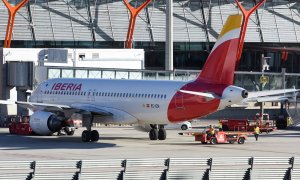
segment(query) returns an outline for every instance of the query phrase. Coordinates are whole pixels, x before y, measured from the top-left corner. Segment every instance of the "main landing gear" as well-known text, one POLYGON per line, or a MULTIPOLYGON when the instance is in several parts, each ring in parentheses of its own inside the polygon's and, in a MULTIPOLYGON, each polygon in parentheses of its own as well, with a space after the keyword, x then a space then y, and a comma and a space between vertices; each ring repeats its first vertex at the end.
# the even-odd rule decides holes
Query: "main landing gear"
POLYGON ((99 139, 99 134, 97 130, 91 130, 92 125, 94 117, 93 115, 90 115, 89 119, 90 119, 89 123, 87 125, 87 130, 85 130, 82 132, 82 136, 81 137, 83 142, 97 142, 99 139))
POLYGON ((164 125, 159 125, 159 127, 159 131, 157 127, 158 127, 157 125, 155 125, 151 124, 150 127, 151 125, 151 129, 149 133, 149 139, 152 140, 165 140, 167 135, 166 134, 166 130, 164 129, 164 125))

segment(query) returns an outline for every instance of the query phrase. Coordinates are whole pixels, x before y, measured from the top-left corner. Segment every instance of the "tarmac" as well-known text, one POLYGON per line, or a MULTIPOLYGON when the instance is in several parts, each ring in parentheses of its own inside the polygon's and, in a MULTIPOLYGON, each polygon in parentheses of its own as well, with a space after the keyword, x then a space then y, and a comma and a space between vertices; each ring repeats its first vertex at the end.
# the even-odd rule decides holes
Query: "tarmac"
POLYGON ((151 141, 148 137, 148 133, 136 131, 130 126, 123 127, 116 126, 110 127, 102 126, 96 128, 100 134, 100 140, 95 143, 85 143, 81 141, 81 133, 85 128, 78 129, 73 136, 32 136, 12 135, 8 133, 8 128, 0 128, 0 160, 57 160, 72 159, 76 160, 91 159, 111 159, 120 158, 124 159, 131 158, 149 158, 160 157, 164 158, 177 157, 233 157, 240 156, 248 157, 253 156, 257 157, 260 156, 285 157, 300 156, 300 127, 295 127, 284 130, 278 130, 269 134, 262 133, 257 142, 251 134, 244 144, 219 144, 215 145, 205 144, 195 141, 193 136, 182 136, 178 135, 179 130, 167 130, 167 139, 163 141, 151 141))

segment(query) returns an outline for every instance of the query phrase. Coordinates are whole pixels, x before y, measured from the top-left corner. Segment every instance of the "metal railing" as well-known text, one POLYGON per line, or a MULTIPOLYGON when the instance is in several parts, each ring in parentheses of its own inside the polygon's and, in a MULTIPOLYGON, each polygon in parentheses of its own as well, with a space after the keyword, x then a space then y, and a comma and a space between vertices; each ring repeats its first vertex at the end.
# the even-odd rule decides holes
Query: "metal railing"
POLYGON ((300 177, 300 157, 216 157, 212 158, 158 158, 136 159, 115 159, 93 160, 65 160, 21 161, 0 161, 0 179, 70 179, 74 180, 83 179, 159 179, 201 179, 205 180, 210 179, 254 179, 259 177, 265 179, 296 179, 300 177))

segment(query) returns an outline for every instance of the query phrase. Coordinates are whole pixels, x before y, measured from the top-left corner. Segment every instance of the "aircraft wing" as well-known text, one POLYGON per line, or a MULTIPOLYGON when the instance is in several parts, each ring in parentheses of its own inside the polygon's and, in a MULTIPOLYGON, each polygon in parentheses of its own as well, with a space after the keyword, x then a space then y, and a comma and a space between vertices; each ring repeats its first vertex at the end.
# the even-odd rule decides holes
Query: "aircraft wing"
POLYGON ((247 93, 249 94, 247 98, 242 101, 243 103, 254 102, 275 102, 287 100, 295 97, 299 90, 295 89, 280 89, 278 90, 273 90, 263 91, 251 92, 247 93), (292 93, 294 94, 291 94, 292 93))
POLYGON ((26 108, 30 109, 34 111, 38 110, 55 111, 62 111, 66 109, 71 109, 71 107, 66 105, 54 104, 41 103, 29 102, 21 101, 17 101, 14 103, 24 108, 26 108))
POLYGON ((81 112, 85 111, 86 112, 90 112, 96 115, 106 116, 110 116, 113 114, 111 113, 94 105, 88 104, 74 104, 69 106, 67 105, 56 104, 42 103, 19 101, 0 100, 0 104, 4 104, 9 105, 16 104, 24 108, 27 108, 32 110, 35 111, 41 110, 41 111, 60 112, 62 112, 66 110, 73 110, 79 112, 81 112))
POLYGON ((90 104, 85 104, 79 103, 81 104, 72 104, 71 106, 72 108, 77 110, 82 111, 90 112, 95 115, 107 116, 111 116, 114 114, 108 111, 103 108, 90 104))

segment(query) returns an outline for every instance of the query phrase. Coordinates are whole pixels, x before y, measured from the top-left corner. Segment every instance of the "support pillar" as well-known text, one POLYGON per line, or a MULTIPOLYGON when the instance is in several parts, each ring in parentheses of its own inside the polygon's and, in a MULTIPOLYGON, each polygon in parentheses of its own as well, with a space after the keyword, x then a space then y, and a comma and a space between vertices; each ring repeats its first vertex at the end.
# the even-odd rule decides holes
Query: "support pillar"
POLYGON ((173 71, 173 0, 167 0, 166 3, 166 34, 165 51, 165 70, 173 71))
POLYGON ((15 16, 18 10, 25 5, 28 1, 29 0, 22 0, 17 6, 13 6, 7 1, 9 0, 2 0, 7 8, 9 16, 6 30, 6 34, 4 42, 4 48, 10 48, 11 44, 12 35, 14 24, 15 16))
POLYGON ((123 0, 124 3, 128 10, 129 10, 130 14, 130 19, 128 29, 126 41, 125 46, 125 48, 132 48, 132 42, 133 34, 135 26, 137 16, 139 12, 149 4, 152 0, 146 0, 142 5, 137 8, 132 7, 129 3, 128 0, 123 0))

